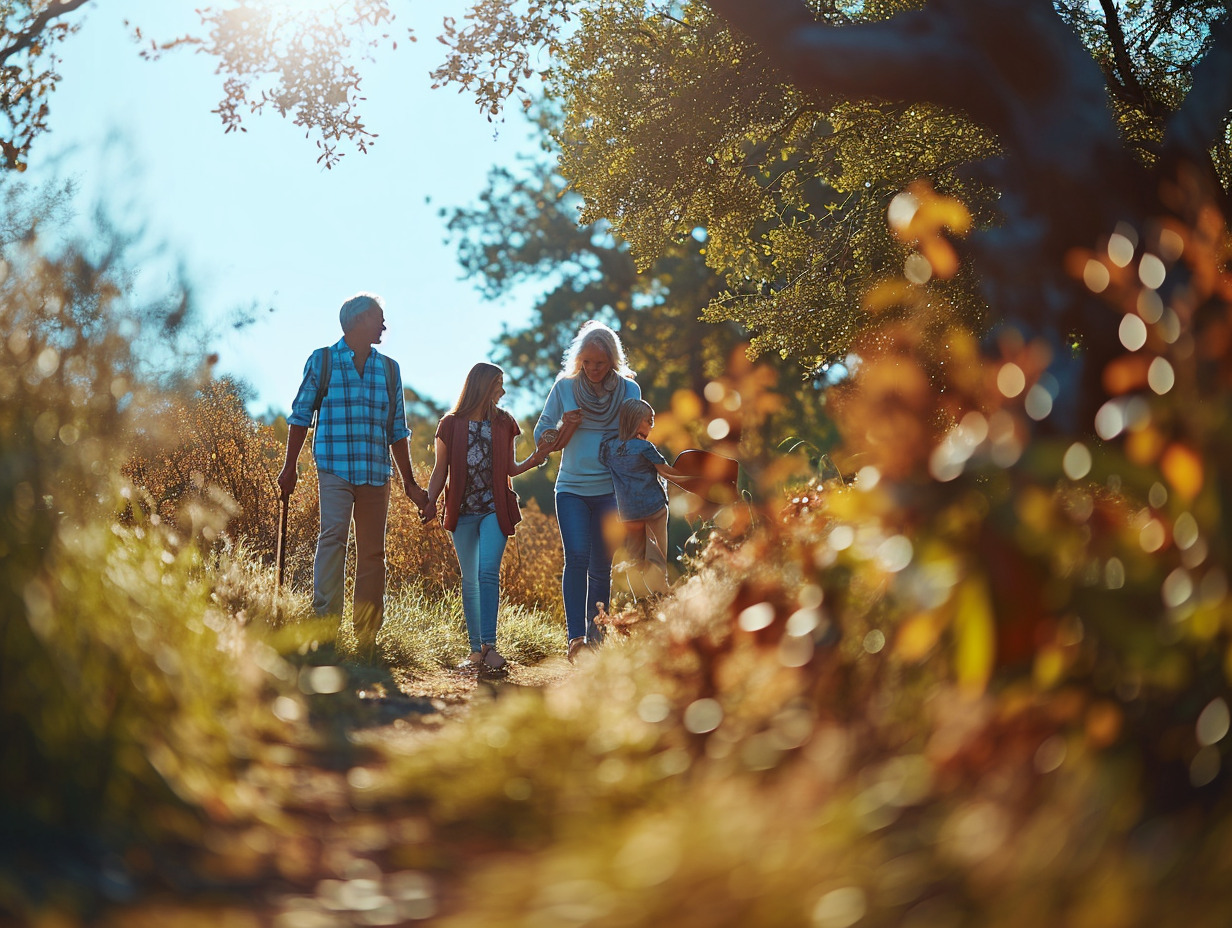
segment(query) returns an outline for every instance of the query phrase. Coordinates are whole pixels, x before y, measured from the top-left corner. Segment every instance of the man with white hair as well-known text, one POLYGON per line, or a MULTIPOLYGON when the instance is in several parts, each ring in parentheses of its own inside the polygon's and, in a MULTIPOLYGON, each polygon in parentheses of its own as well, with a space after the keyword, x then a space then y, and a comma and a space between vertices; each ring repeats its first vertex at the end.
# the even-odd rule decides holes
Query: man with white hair
POLYGON ((344 302, 339 312, 343 336, 336 344, 313 352, 305 366, 302 382, 292 407, 284 466, 277 480, 283 497, 289 497, 297 483, 297 460, 315 416, 313 451, 319 477, 320 529, 313 571, 313 608, 316 615, 342 615, 346 550, 350 524, 354 521, 357 553, 354 592, 354 625, 362 656, 373 658, 376 636, 383 619, 386 565, 385 560, 386 523, 390 496, 391 453, 401 477, 404 491, 422 512, 428 503, 426 493, 415 481, 411 463, 400 370, 396 362, 375 350, 385 328, 384 301, 374 294, 361 293, 344 302))

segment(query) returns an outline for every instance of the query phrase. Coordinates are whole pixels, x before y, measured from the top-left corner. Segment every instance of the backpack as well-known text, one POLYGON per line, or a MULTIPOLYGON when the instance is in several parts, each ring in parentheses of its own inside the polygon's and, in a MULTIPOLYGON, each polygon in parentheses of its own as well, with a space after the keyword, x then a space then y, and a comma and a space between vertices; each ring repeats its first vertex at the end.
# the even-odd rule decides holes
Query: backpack
MULTIPOLYGON (((318 388, 312 409, 312 428, 317 427, 319 414, 324 399, 327 394, 332 364, 332 355, 331 346, 315 350, 313 354, 319 356, 318 388)), ((399 388, 393 360, 387 356, 380 355, 383 362, 389 401, 386 436, 393 436, 396 402, 399 388)))

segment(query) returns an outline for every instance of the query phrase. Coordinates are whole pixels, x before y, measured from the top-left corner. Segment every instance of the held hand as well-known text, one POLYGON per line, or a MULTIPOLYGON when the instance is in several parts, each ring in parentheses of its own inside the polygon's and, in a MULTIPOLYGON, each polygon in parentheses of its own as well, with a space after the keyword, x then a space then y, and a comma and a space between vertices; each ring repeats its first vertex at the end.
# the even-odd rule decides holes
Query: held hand
POLYGON ((420 518, 421 524, 426 524, 436 519, 438 514, 436 502, 427 499, 425 494, 426 505, 420 508, 420 518))
POLYGON ((426 493, 409 477, 403 477, 402 483, 405 494, 418 508, 422 509, 426 498, 426 493))
POLYGON ((565 412, 562 417, 562 426, 577 425, 581 423, 583 417, 583 413, 581 409, 573 409, 565 412))
POLYGON ((283 498, 289 498, 295 488, 297 481, 297 468, 293 465, 286 465, 280 473, 277 479, 277 483, 283 498))

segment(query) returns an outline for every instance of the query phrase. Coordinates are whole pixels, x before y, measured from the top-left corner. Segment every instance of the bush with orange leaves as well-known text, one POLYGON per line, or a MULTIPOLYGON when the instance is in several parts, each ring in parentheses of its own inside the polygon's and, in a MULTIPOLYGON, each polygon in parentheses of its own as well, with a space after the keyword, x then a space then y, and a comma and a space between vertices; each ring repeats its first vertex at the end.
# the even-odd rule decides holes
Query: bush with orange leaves
MULTIPOLYGON (((698 572, 655 606, 657 621, 625 622, 593 667, 544 700, 507 701, 421 752, 396 758, 389 776, 431 807, 441 843, 456 834, 500 844, 503 834, 552 834, 542 849, 472 870, 461 892, 469 902, 450 924, 491 925, 512 910, 548 920, 568 904, 611 924, 1075 925, 1221 924, 1229 909, 1223 862, 1231 854, 1232 608, 1227 514, 1232 424, 1232 237, 1204 211, 1196 221, 1137 230, 1136 272, 1109 289, 1126 353, 1108 368, 1110 398, 1094 420, 1073 431, 1051 420, 1054 407, 1072 401, 1049 376, 1049 349, 1010 332, 984 346, 949 326, 932 293, 898 287, 879 328, 860 345, 860 372, 829 399, 857 480, 796 481, 788 495, 773 478, 755 488, 763 501, 752 523, 729 513, 698 562, 698 572), (586 829, 551 831, 562 817, 581 815, 586 829), (1185 284, 1169 293, 1159 287, 1159 267, 1185 284), (508 783, 536 801, 509 800, 508 783)), ((1077 262, 1127 259, 1128 235, 1077 262)), ((777 474, 773 461, 745 460, 755 478, 777 474)))

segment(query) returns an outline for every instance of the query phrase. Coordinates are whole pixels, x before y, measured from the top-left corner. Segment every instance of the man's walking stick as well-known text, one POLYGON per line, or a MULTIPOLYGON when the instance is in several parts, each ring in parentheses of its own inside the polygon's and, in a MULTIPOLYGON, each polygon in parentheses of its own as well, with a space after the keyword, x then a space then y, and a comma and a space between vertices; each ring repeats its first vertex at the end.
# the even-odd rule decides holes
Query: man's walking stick
POLYGON ((278 526, 278 535, 276 553, 276 592, 280 592, 284 580, 289 501, 289 496, 284 494, 280 498, 278 526))

